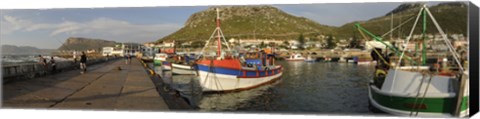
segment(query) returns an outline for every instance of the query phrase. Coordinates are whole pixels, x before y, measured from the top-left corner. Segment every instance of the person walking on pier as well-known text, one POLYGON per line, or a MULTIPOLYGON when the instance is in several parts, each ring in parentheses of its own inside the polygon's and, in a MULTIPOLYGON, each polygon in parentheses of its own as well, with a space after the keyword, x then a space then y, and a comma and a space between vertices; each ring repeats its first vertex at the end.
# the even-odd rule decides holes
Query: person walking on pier
POLYGON ((50 62, 49 63, 51 64, 52 68, 51 72, 54 73, 56 72, 56 63, 53 56, 52 55, 50 62))
POLYGON ((128 64, 129 62, 129 57, 130 57, 128 53, 125 53, 124 56, 125 60, 125 64, 128 64))
POLYGON ((84 53, 86 52, 82 52, 82 55, 80 57, 80 67, 82 71, 81 72, 82 74, 86 72, 87 68, 86 64, 87 58, 86 54, 84 53))

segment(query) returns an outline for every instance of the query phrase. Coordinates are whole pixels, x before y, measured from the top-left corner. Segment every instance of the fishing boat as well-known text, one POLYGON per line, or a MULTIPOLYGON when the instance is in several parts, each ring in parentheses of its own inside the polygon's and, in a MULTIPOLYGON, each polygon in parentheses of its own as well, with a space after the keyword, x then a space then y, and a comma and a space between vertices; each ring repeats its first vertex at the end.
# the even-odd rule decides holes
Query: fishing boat
POLYGON ((141 55, 141 60, 145 62, 152 62, 154 58, 155 57, 151 56, 143 55, 142 57, 141 55))
MULTIPOLYGON (((195 75, 196 73, 195 69, 193 66, 195 59, 195 55, 193 54, 188 55, 189 53, 188 49, 187 51, 183 46, 180 48, 184 49, 185 52, 182 53, 174 51, 176 55, 173 56, 172 60, 170 60, 172 69, 172 73, 178 75, 195 75)), ((175 43, 174 46, 173 46, 175 50, 177 49, 175 43)))
POLYGON ((162 65, 162 62, 165 62, 167 60, 168 56, 166 53, 156 53, 154 59, 154 65, 158 65, 156 66, 162 65))
POLYGON ((172 71, 173 74, 182 75, 195 75, 196 73, 195 68, 194 68, 192 63, 190 62, 194 60, 194 59, 186 55, 184 56, 178 56, 180 55, 176 56, 175 57, 176 60, 171 63, 172 71))
POLYGON ((144 47, 142 50, 142 52, 136 52, 140 54, 136 56, 139 56, 142 61, 147 62, 152 62, 154 59, 153 48, 149 47, 144 47))
MULTIPOLYGON (((423 16, 423 34, 422 53, 421 58, 416 58, 405 54, 406 48, 401 51, 389 45, 385 45, 400 56, 397 65, 389 65, 387 57, 381 57, 376 67, 374 77, 368 85, 369 99, 369 109, 375 112, 380 111, 395 115, 408 116, 437 117, 463 117, 468 116, 469 108, 469 81, 468 70, 464 69, 458 55, 452 46, 441 28, 426 6, 422 6, 417 16, 411 31, 406 41, 407 45, 409 42, 419 18, 423 16), (442 69, 437 65, 430 66, 426 64, 426 44, 425 40, 427 15, 428 15, 443 38, 458 68, 454 69, 442 69), (410 62, 414 65, 399 65, 403 62, 410 62), (421 59, 419 64, 414 59, 421 59)), ((358 24, 355 25, 361 33, 366 32, 376 40, 382 42, 381 38, 372 34, 358 24)), ((382 54, 374 49, 378 56, 382 54)))
POLYGON ((203 92, 218 92, 233 91, 244 90, 254 88, 265 84, 270 83, 281 77, 283 69, 281 65, 275 65, 272 55, 265 55, 265 53, 258 52, 258 59, 255 60, 251 59, 246 61, 242 61, 243 59, 236 56, 230 55, 229 51, 231 51, 220 27, 220 22, 219 11, 220 10, 216 9, 217 13, 217 17, 216 19, 217 25, 211 37, 207 41, 204 47, 201 52, 202 56, 198 60, 196 63, 199 79, 200 77, 200 84, 203 92), (205 49, 208 47, 210 40, 215 38, 216 33, 216 55, 210 56, 203 55, 205 49), (222 44, 227 46, 228 51, 222 51, 222 44))
POLYGON ((305 57, 303 57, 300 53, 296 53, 289 56, 289 57, 284 60, 288 61, 305 61, 305 57))
POLYGON ((172 63, 167 61, 161 61, 161 64, 162 70, 172 70, 172 63))

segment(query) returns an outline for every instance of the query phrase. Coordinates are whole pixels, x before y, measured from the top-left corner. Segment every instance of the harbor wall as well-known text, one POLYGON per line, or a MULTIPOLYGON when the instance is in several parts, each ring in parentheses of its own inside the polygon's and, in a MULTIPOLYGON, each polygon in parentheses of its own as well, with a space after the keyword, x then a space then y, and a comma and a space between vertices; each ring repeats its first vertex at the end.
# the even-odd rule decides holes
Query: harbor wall
MULTIPOLYGON (((57 73, 70 70, 76 69, 80 69, 80 63, 78 60, 77 62, 71 61, 60 61, 56 62, 56 71, 52 73, 52 67, 49 63, 46 67, 38 63, 34 63, 12 64, 3 64, 2 67, 2 75, 1 73, 4 82, 9 80, 18 79, 29 79, 42 76, 48 75, 53 73, 57 73)), ((120 58, 109 58, 108 60, 105 58, 89 58, 87 61, 87 66, 106 62, 119 59, 120 58)))

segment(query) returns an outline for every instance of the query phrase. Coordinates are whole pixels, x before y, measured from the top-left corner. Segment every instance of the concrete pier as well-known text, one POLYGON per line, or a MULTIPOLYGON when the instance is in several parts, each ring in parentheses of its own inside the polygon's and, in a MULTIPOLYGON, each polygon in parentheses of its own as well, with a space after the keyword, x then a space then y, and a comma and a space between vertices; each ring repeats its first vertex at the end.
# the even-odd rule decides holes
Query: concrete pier
POLYGON ((105 110, 142 110, 147 111, 170 110, 164 99, 158 92, 156 86, 139 61, 133 58, 131 64, 125 64, 124 60, 120 60, 94 65, 88 67, 87 73, 81 75, 79 70, 74 70, 28 80, 17 81, 4 84, 2 90, 3 96, 2 108, 40 108, 63 109, 82 109, 105 110))

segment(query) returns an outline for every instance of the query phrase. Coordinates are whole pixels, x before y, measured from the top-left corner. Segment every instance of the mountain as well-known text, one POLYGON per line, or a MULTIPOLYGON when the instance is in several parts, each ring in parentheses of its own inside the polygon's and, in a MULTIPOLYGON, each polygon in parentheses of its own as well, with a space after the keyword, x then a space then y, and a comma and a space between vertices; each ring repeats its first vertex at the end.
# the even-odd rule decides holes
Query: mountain
MULTIPOLYGON (((359 21, 348 23, 339 27, 323 25, 306 18, 290 15, 274 7, 268 6, 227 6, 219 7, 220 11, 221 27, 226 38, 248 38, 253 39, 254 35, 258 39, 271 38, 281 40, 286 40, 297 39, 301 33, 306 37, 331 34, 338 39, 349 38, 355 36, 360 37, 359 32, 354 28, 355 23, 360 23, 362 27, 377 35, 382 35, 390 30, 391 18, 393 13, 393 25, 394 27, 417 15, 418 11, 423 5, 419 3, 405 3, 381 16, 364 21, 359 21)), ((206 10, 191 15, 184 25, 184 27, 173 33, 157 40, 157 42, 175 40, 180 41, 205 40, 209 38, 215 28, 216 11, 213 7, 206 10)), ((449 2, 447 3, 441 3, 435 6, 429 8, 433 15, 447 34, 462 34, 466 35, 467 31, 467 6, 465 2, 449 2)), ((405 24, 393 33, 393 37, 400 37, 405 38, 408 34, 413 24, 414 19, 405 24)), ((437 33, 436 28, 428 17, 427 31, 431 33, 437 33)), ((415 34, 421 33, 421 24, 417 25, 415 34)), ((423 21, 419 19, 419 24, 423 21)))
POLYGON ((117 43, 117 42, 99 39, 86 38, 78 37, 70 37, 57 49, 60 50, 73 50, 82 51, 92 49, 100 50, 101 49, 104 47, 108 47, 108 46, 112 47, 116 45, 117 43))
MULTIPOLYGON (((226 38, 249 38, 253 39, 254 37, 258 39, 268 38, 283 39, 297 39, 301 33, 305 36, 315 36, 321 34, 330 34, 335 27, 320 24, 306 18, 294 16, 286 13, 274 7, 268 6, 221 6, 220 10, 221 28, 226 38)), ((216 11, 214 7, 208 9, 191 15, 185 24, 183 28, 169 35, 158 40, 159 41, 168 41, 175 40, 180 41, 203 40, 208 39, 215 29, 216 25, 215 21, 216 17, 216 11)))
MULTIPOLYGON (((354 27, 355 23, 359 23, 363 27, 374 34, 378 35, 382 35, 390 30, 391 22, 392 18, 391 14, 393 13, 393 27, 395 27, 406 21, 408 19, 413 18, 413 19, 403 25, 397 30, 392 33, 393 37, 399 37, 405 38, 409 33, 414 23, 415 19, 412 17, 416 17, 422 5, 417 3, 407 3, 399 6, 395 9, 389 12, 384 16, 382 16, 365 21, 360 21, 348 23, 336 29, 335 30, 337 37, 343 38, 347 38, 355 36, 360 37, 359 33, 354 27)), ((447 34, 462 34, 466 35, 467 31, 468 9, 466 4, 462 2, 450 2, 448 3, 441 3, 435 6, 429 7, 429 9, 432 14, 438 22, 438 23, 447 34)), ((427 33, 433 34, 434 33, 438 33, 436 28, 433 23, 429 17, 427 17, 427 33)), ((419 19, 418 23, 415 29, 415 34, 420 34, 422 27, 422 19, 419 19)))
POLYGON ((55 51, 54 49, 40 49, 35 47, 27 46, 22 46, 6 45, 2 45, 2 54, 5 55, 39 55, 39 54, 43 55, 47 55, 55 51))

